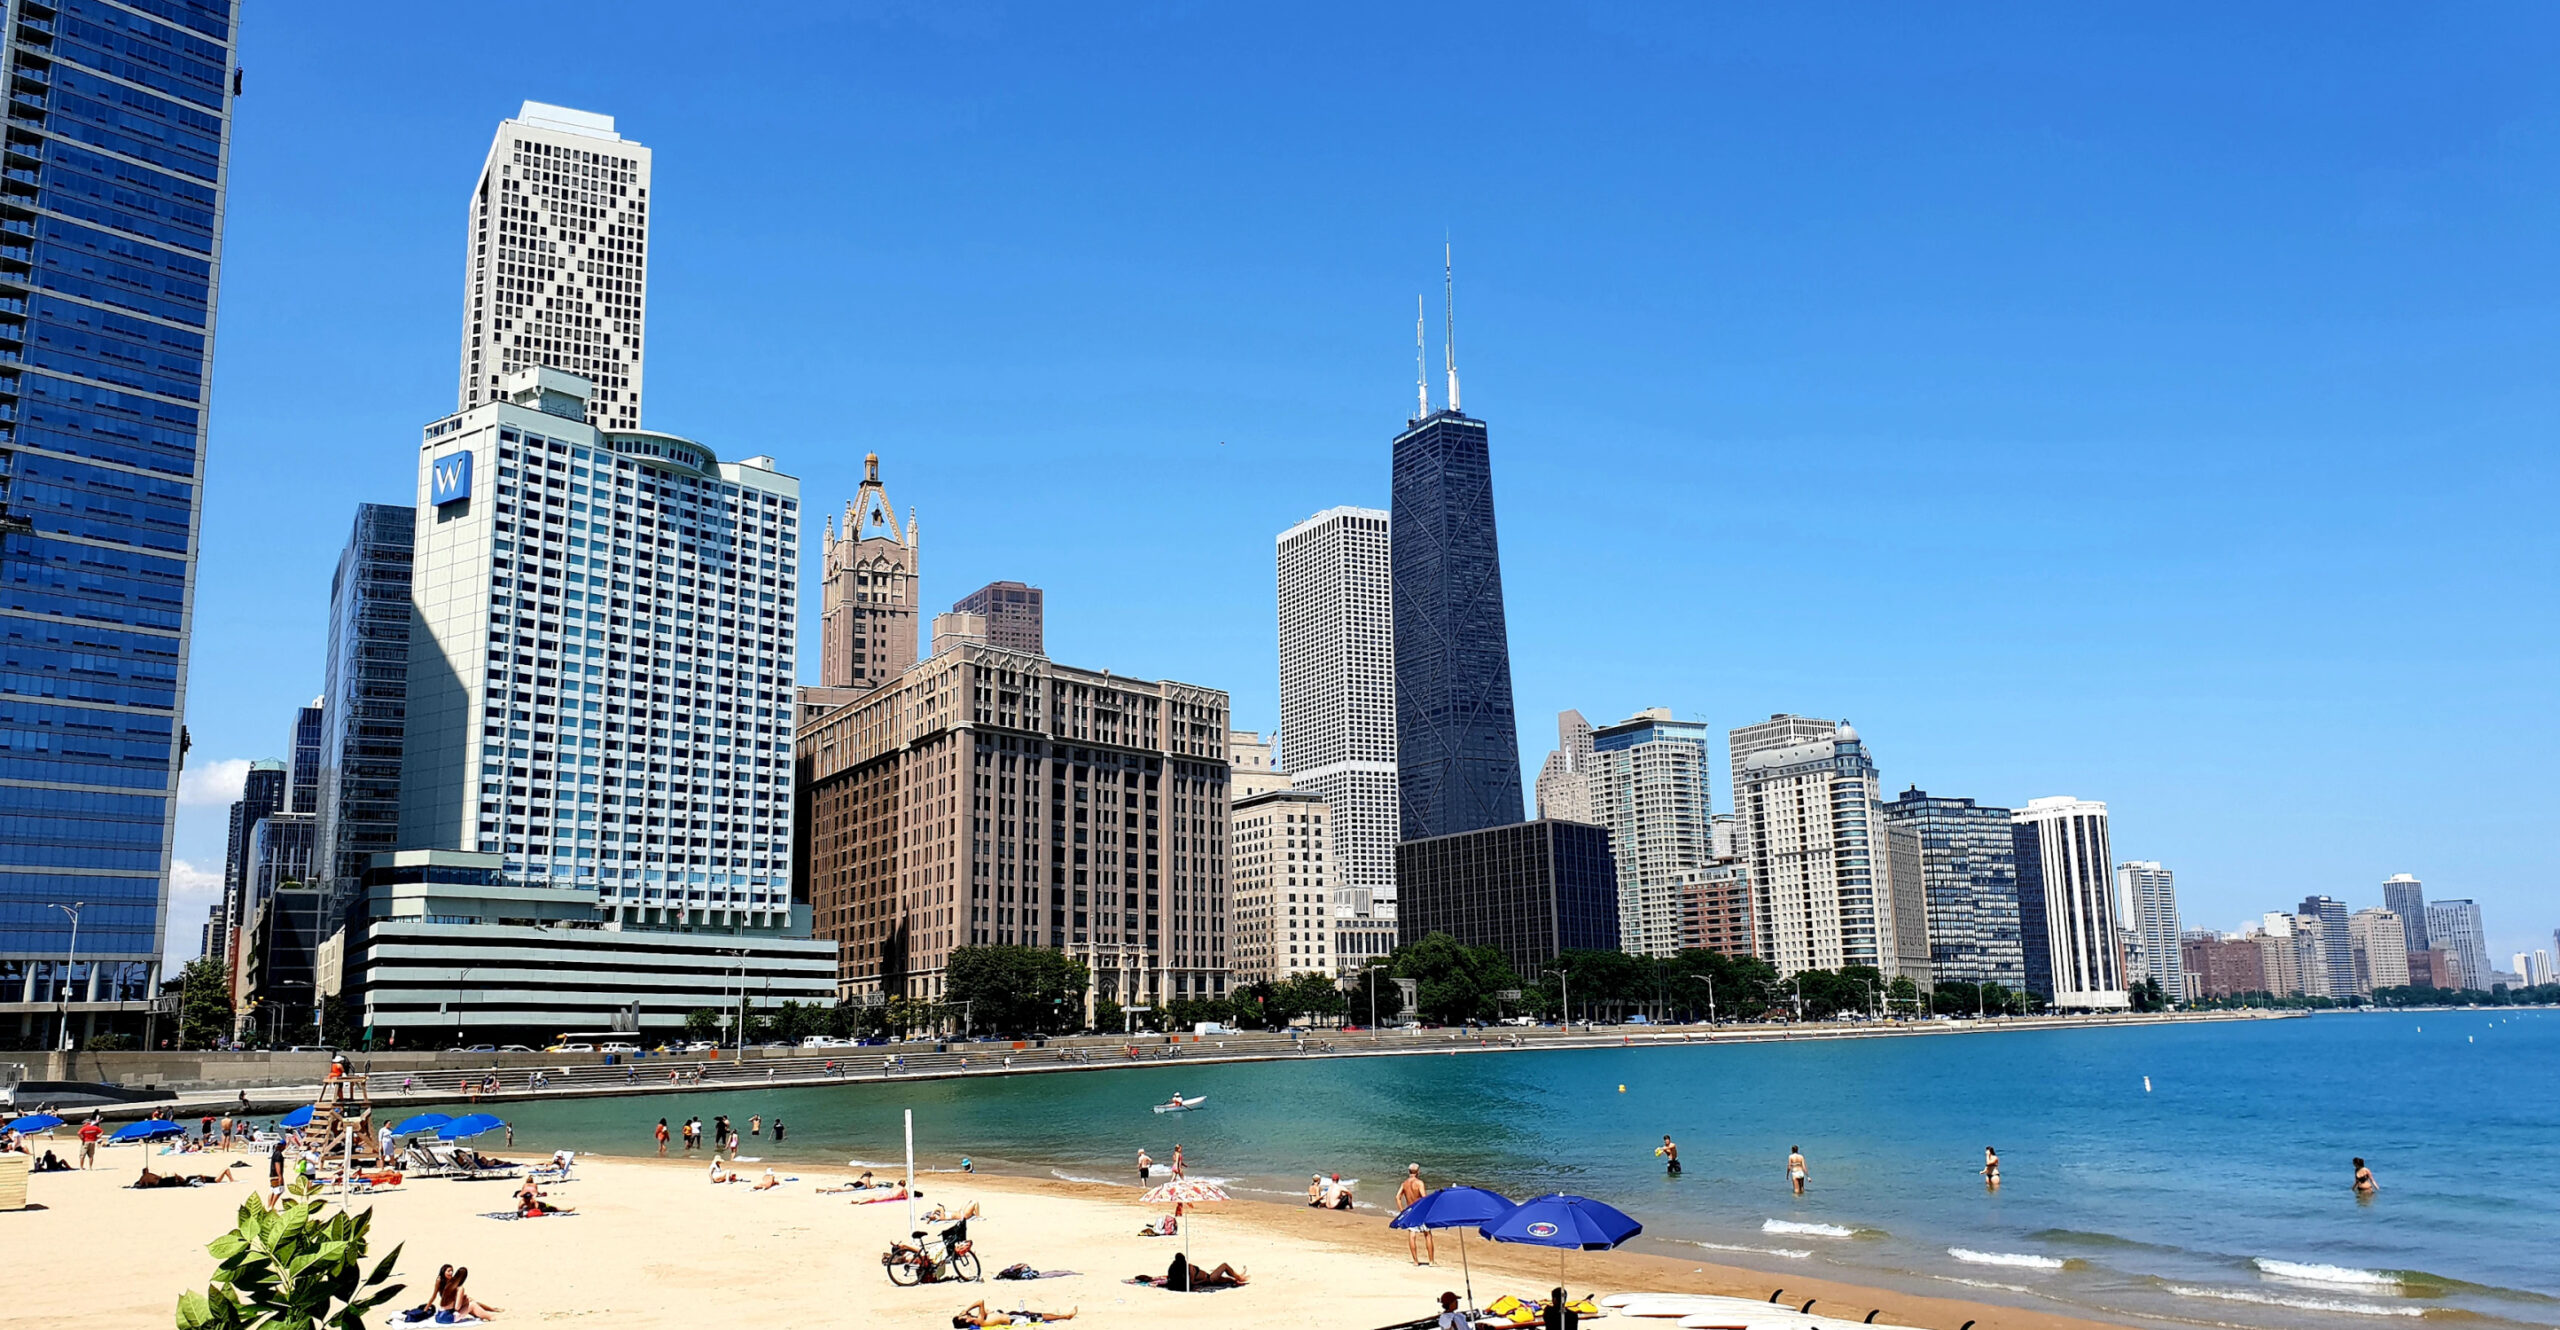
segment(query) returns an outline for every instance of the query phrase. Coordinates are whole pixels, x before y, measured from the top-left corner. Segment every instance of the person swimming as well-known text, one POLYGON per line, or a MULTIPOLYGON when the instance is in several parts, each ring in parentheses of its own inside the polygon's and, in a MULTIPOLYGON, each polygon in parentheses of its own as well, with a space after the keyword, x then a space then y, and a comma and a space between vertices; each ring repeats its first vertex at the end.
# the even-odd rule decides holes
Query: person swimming
POLYGON ((1807 1162, 1801 1151, 1800 1146, 1791 1145, 1787 1163, 1788 1172, 1794 1194, 1804 1195, 1808 1174, 1807 1162))
POLYGON ((2352 1161, 2354 1172, 2353 1191, 2360 1196, 2370 1196, 2378 1191, 2378 1185, 2364 1159, 2356 1156, 2352 1161))
POLYGON ((1985 1162, 1981 1172, 1988 1187, 1996 1189, 2001 1184, 2000 1160, 1995 1147, 1985 1146, 1985 1162))

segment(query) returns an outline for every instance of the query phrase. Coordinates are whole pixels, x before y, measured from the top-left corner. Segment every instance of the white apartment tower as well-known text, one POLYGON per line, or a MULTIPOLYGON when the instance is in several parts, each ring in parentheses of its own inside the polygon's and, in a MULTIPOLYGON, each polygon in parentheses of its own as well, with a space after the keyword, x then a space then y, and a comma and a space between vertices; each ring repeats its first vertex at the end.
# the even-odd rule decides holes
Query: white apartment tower
POLYGON ((504 374, 536 366, 565 370, 591 383, 590 417, 603 430, 637 430, 641 421, 650 150, 615 133, 613 117, 526 101, 516 117, 501 122, 471 200, 458 412, 498 400, 504 374))
POLYGON ((798 483, 766 456, 723 463, 704 445, 661 433, 603 428, 586 418, 594 386, 555 368, 506 372, 498 398, 429 425, 418 455, 418 507, 399 846, 497 855, 510 885, 591 889, 607 927, 776 931, 790 924, 798 483))
POLYGON ((2125 1009, 2130 1006, 2108 866, 2111 862, 2107 807, 2104 803, 2059 796, 2034 799, 2011 815, 2019 888, 2021 936, 2028 988, 2059 1010, 2125 1009))
MULTIPOLYGON (((1632 955, 1671 957, 1682 948, 1683 900, 1715 865, 1710 819, 1711 733, 1705 723, 1677 721, 1668 709, 1654 708, 1595 732, 1585 725, 1581 734, 1579 818, 1608 829, 1617 872, 1620 949, 1632 955)), ((1541 816, 1562 817, 1548 801, 1547 780, 1541 775, 1541 816)))
MULTIPOLYGON (((1900 938, 1900 924, 1919 915, 1916 903, 1897 901, 1876 768, 1853 728, 1841 723, 1822 738, 1776 746, 1753 744, 1737 765, 1736 799, 1752 896, 1757 952, 1784 976, 1808 969, 1837 970, 1850 965, 1874 966, 1889 976, 1929 977, 1929 951, 1925 936, 1900 938)), ((1916 881, 1902 886, 1916 897, 1922 887, 1916 881)))
POLYGON ((2182 1000, 2184 992, 2183 964, 2179 943, 2180 930, 2173 871, 2154 861, 2129 861, 2116 867, 2116 907, 2121 928, 2139 939, 2140 967, 2128 976, 2129 982, 2147 978, 2157 981, 2164 994, 2172 1001, 2182 1000))
POLYGON ((1281 756, 1295 788, 1321 794, 1329 806, 1334 845, 1333 902, 1346 939, 1373 938, 1392 945, 1395 910, 1395 850, 1401 835, 1389 512, 1336 506, 1298 523, 1276 537, 1281 756))

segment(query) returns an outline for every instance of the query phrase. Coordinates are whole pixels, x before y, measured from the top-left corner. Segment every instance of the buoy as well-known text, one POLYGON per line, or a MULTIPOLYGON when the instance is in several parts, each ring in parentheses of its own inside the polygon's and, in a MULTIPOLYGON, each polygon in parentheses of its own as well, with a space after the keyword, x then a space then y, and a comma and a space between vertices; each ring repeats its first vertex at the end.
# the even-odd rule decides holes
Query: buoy
POLYGON ((1617 1088, 1619 1093, 1626 1093, 1626 1087, 1624 1084, 1620 1084, 1617 1088))
POLYGON ((2151 1079, 2147 1075, 2143 1077, 2143 1082, 2146 1093, 2152 1092, 2152 1086, 2151 1079))

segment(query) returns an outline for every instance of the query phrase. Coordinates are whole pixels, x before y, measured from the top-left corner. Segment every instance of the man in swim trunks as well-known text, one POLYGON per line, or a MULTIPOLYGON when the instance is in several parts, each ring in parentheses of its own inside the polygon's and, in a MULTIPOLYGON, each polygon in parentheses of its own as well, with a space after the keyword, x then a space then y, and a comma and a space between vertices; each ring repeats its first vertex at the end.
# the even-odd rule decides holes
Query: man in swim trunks
MULTIPOLYGON (((1436 1263, 1436 1242, 1433 1232, 1427 1229, 1409 1229, 1408 1234, 1408 1251, 1415 1265, 1436 1263)), ((1407 1175, 1400 1188, 1397 1198, 1399 1214, 1427 1195, 1427 1188, 1420 1176, 1418 1163, 1409 1163, 1407 1175)))
POLYGON ((1153 1162, 1145 1149, 1141 1148, 1138 1152, 1136 1164, 1138 1177, 1143 1181, 1150 1178, 1153 1162))
POLYGON ((1667 1133, 1663 1138, 1663 1143, 1657 1153, 1666 1159, 1666 1176, 1680 1176, 1683 1170, 1678 1155, 1678 1146, 1667 1133))
POLYGON ((1794 1194, 1800 1196, 1804 1194, 1808 1173, 1806 1162, 1799 1146, 1791 1146, 1791 1150, 1787 1163, 1788 1173, 1791 1181, 1794 1194))

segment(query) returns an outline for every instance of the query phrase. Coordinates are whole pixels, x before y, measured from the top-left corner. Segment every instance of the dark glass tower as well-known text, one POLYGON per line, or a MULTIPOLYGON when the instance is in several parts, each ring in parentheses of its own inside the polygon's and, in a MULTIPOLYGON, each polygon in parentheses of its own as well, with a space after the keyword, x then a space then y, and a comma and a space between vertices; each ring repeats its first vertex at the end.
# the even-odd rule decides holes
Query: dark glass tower
POLYGON ((1445 409, 1414 422, 1393 442, 1391 541, 1401 837, 1418 840, 1522 822, 1524 807, 1485 422, 1445 409))
POLYGON ((318 808, 325 718, 323 706, 316 699, 313 704, 297 709, 291 735, 288 811, 297 814, 315 814, 318 808))
POLYGON ((0 9, 0 72, 8 91, 0 176, 0 1019, 13 1037, 65 1016, 74 1039, 112 1022, 139 1032, 162 950, 172 806, 178 783, 187 638, 235 60, 231 0, 162 0, 136 7, 91 0, 12 0, 0 9))
POLYGON ((312 876, 333 889, 330 929, 340 922, 373 856, 397 848, 416 512, 410 505, 361 504, 332 584, 322 707, 325 715, 312 876))

